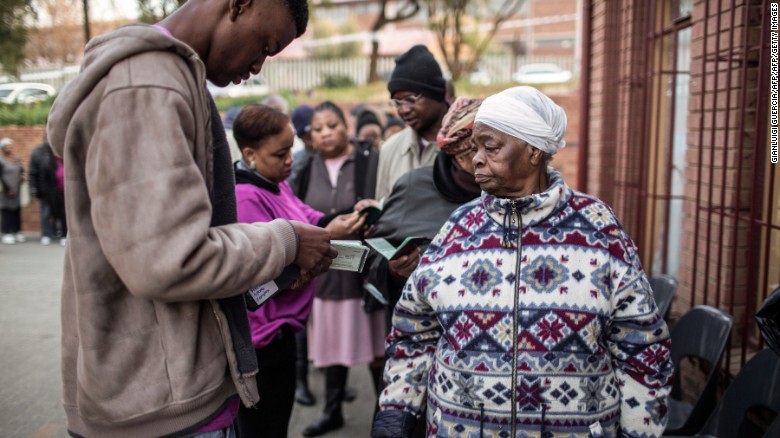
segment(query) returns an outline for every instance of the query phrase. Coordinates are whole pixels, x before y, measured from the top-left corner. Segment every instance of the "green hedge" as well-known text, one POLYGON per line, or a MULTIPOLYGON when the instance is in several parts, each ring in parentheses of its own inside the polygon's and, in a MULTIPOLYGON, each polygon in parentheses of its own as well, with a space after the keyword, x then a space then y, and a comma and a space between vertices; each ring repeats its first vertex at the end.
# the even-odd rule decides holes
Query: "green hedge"
POLYGON ((25 126, 44 125, 46 121, 53 99, 51 100, 38 103, 25 105, 21 104, 6 104, 0 103, 0 126, 5 126, 14 125, 25 126))
MULTIPOLYGON (((26 126, 45 125, 53 100, 51 100, 33 104, 8 104, 0 103, 0 126, 26 126)), ((217 106, 219 111, 223 112, 232 107, 242 107, 248 104, 261 102, 265 96, 247 96, 249 97, 227 98, 220 98, 215 100, 217 106)), ((287 100, 291 109, 297 105, 297 99, 290 94, 281 93, 287 100)))
MULTIPOLYGON (((215 101, 217 107, 220 112, 224 112, 231 107, 237 107, 242 108, 249 104, 258 104, 268 96, 263 95, 258 96, 230 97, 224 97, 216 98, 215 101)), ((279 93, 288 102, 288 106, 291 110, 296 107, 298 99, 291 93, 286 91, 279 93)))

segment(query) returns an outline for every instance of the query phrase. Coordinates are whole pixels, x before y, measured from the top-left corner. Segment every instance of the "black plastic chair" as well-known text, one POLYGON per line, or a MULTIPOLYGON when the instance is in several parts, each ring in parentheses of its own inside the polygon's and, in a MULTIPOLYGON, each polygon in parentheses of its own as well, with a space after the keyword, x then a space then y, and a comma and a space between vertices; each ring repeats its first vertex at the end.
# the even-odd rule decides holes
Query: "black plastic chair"
POLYGON ((768 295, 755 314, 755 319, 761 333, 763 339, 770 348, 780 355, 780 287, 777 287, 773 292, 768 295))
POLYGON ((732 317, 720 310, 709 306, 701 305, 693 308, 683 315, 671 331, 671 354, 675 375, 669 400, 669 419, 664 435, 689 435, 698 432, 716 405, 717 388, 720 376, 720 363, 731 333, 732 317), (707 363, 709 369, 704 388, 693 404, 683 401, 682 395, 683 391, 682 383, 684 379, 681 373, 681 361, 687 357, 696 358, 707 363))
POLYGON ((780 412, 775 419, 770 425, 766 432, 763 434, 764 438, 775 438, 780 437, 780 412))
POLYGON ((663 274, 651 277, 649 280, 653 293, 657 308, 665 320, 668 320, 668 315, 671 308, 671 305, 678 288, 679 283, 677 279, 670 275, 663 274))
MULTIPOLYGON (((780 415, 780 357, 769 349, 764 349, 746 363, 728 387, 716 410, 710 416, 700 433, 692 436, 703 438, 738 438, 746 435, 745 430, 745 422, 749 410, 754 407, 762 407, 780 415)), ((769 438, 777 438, 780 434, 780 417, 776 417, 763 436, 769 438)))

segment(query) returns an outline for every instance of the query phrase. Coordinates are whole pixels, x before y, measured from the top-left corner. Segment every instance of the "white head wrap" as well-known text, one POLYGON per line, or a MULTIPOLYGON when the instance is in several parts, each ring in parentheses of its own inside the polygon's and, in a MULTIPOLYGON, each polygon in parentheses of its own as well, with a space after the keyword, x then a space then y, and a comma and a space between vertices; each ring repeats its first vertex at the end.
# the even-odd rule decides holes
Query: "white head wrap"
POLYGON ((524 141, 534 147, 552 155, 565 146, 564 135, 567 123, 565 112, 548 97, 533 87, 525 86, 520 86, 505 90, 485 99, 478 111, 475 120, 475 125, 484 124, 490 127, 524 141))

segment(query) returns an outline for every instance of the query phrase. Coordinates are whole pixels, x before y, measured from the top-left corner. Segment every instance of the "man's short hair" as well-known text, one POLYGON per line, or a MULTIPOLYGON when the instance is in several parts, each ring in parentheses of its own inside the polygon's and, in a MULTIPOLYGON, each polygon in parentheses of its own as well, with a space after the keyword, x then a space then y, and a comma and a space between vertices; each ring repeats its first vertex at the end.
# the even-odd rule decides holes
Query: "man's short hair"
POLYGON ((308 0, 284 0, 285 4, 287 5, 296 27, 296 38, 301 36, 306 30, 309 19, 309 15, 308 0))

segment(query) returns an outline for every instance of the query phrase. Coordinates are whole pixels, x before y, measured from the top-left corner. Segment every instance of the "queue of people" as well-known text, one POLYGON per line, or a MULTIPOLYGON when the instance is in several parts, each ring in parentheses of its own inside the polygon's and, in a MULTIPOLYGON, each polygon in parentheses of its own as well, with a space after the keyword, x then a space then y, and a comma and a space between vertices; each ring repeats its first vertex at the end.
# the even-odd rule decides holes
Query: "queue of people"
POLYGON ((515 87, 486 98, 477 111, 471 137, 473 174, 482 191, 481 197, 456 209, 442 226, 402 289, 387 341, 386 385, 372 432, 373 438, 411 436, 417 423, 424 422, 427 436, 661 436, 666 423, 666 398, 670 390, 672 370, 668 329, 652 298, 652 292, 631 239, 607 206, 597 199, 569 188, 558 172, 548 166, 552 157, 563 145, 567 118, 561 107, 532 87, 515 87))
MULTIPOLYGON (((553 101, 532 87, 516 87, 485 99, 457 98, 443 117, 436 138, 437 152, 432 166, 422 166, 399 177, 383 204, 373 198, 371 170, 377 167, 373 143, 348 137, 345 114, 330 101, 311 108, 312 155, 296 179, 298 199, 284 180, 291 171, 292 128, 270 135, 265 156, 275 156, 276 173, 252 162, 251 156, 235 165, 239 193, 248 169, 265 176, 265 189, 293 200, 321 226, 330 227, 328 216, 347 225, 340 239, 384 238, 394 246, 413 234, 433 241, 391 261, 372 250, 363 275, 332 271, 315 280, 314 293, 284 292, 313 308, 307 325, 304 318, 289 324, 278 318, 275 342, 289 341, 284 353, 257 350, 258 361, 287 361, 284 394, 265 389, 266 394, 286 407, 282 414, 276 406, 267 411, 275 420, 257 421, 265 436, 284 436, 296 388, 290 370, 296 368, 301 382, 301 353, 296 358, 293 332, 309 331, 304 349, 317 368, 325 368, 325 398, 323 415, 303 431, 304 436, 319 436, 343 427, 342 405, 349 366, 368 363, 379 399, 372 437, 455 436, 465 433, 487 436, 573 435, 578 436, 661 435, 665 424, 666 400, 670 386, 669 333, 651 298, 652 294, 633 244, 607 206, 597 199, 570 189, 549 163, 563 142, 567 116, 553 101), (379 289, 389 304, 378 311, 366 307, 363 281, 379 289), (379 220, 368 229, 358 213, 367 205, 383 207, 379 220), (270 432, 281 417, 284 429, 275 435, 270 432), (381 341, 388 333, 385 356, 381 341)), ((263 412, 242 409, 238 416, 240 426, 245 412, 261 419, 263 412)), ((264 106, 248 106, 243 112, 274 111, 264 106)))
POLYGON ((0 212, 0 229, 2 236, 0 243, 8 245, 26 242, 26 237, 22 230, 22 218, 21 211, 24 202, 22 192, 27 182, 31 195, 38 199, 41 237, 39 243, 48 247, 56 238, 63 247, 66 243, 67 223, 65 212, 64 185, 64 166, 61 158, 54 155, 44 135, 44 142, 31 152, 27 173, 16 150, 13 140, 7 137, 0 139, 0 212))
POLYGON ((3 244, 12 244, 24 242, 26 238, 21 231, 21 190, 24 179, 24 169, 21 160, 16 156, 14 142, 8 137, 0 139, 0 187, 0 226, 1 240, 3 244))
MULTIPOLYGON (((302 432, 307 438, 342 429, 350 366, 368 366, 377 398, 372 437, 451 436, 658 436, 663 430, 671 374, 668 330, 656 309, 634 245, 608 207, 596 198, 572 190, 548 163, 563 143, 567 116, 550 98, 530 87, 511 88, 486 99, 453 98, 438 64, 426 46, 418 45, 399 57, 387 87, 396 118, 364 110, 356 115, 354 136, 342 108, 329 101, 288 111, 277 99, 231 112, 230 143, 213 100, 203 85, 206 78, 220 87, 244 79, 307 30, 308 4, 301 0, 244 0, 236 2, 189 1, 157 25, 131 25, 97 38, 87 46, 82 73, 62 90, 52 109, 46 129, 54 155, 36 154, 36 194, 56 218, 61 205, 66 204, 69 230, 62 296, 62 379, 68 431, 74 436, 287 437, 293 403, 313 404, 306 376, 310 362, 325 373, 323 414, 302 432), (431 241, 390 259, 372 250, 363 273, 329 269, 338 253, 330 241, 381 238, 395 246, 412 235, 431 241), (294 278, 253 311, 246 308, 245 292, 271 284, 292 267, 294 278), (377 223, 367 225, 366 207, 382 210, 377 223), (55 185, 39 171, 55 169, 55 185), (302 144, 297 164, 292 155, 295 142, 302 144), (56 175, 67 174, 68 185, 56 185, 56 175), (61 204, 50 193, 63 192, 61 204)), ((15 237, 12 196, 16 189, 5 178, 19 174, 3 142, 3 233, 15 237)))

